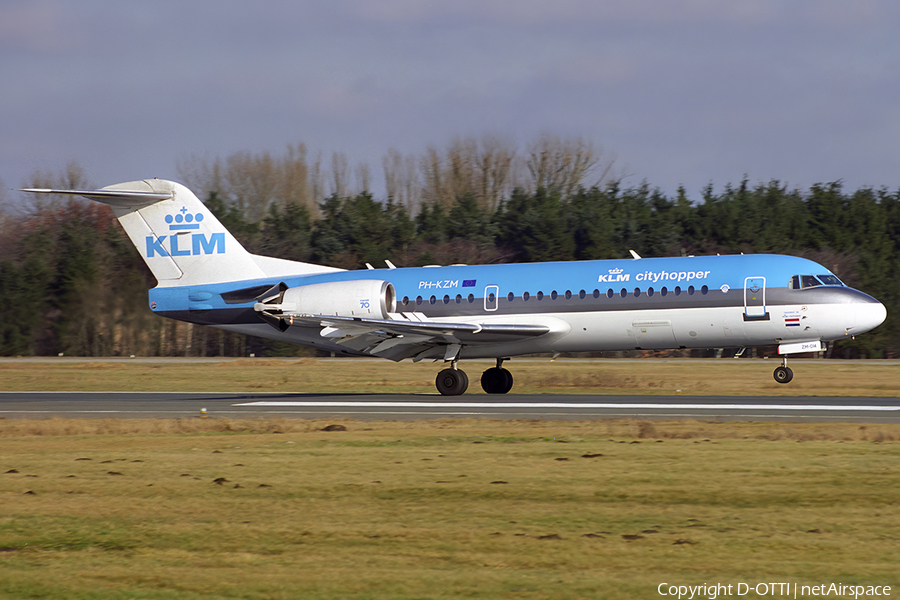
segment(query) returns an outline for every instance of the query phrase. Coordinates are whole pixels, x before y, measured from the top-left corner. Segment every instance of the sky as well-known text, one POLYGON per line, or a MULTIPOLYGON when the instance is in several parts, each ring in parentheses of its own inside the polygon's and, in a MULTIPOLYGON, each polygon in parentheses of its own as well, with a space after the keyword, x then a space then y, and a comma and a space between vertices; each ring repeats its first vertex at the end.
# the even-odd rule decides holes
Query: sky
POLYGON ((369 163, 377 196, 383 157, 389 149, 420 156, 429 147, 446 148, 454 138, 497 136, 523 147, 543 134, 585 139, 612 159, 625 187, 646 182, 672 195, 680 185, 696 200, 706 186, 778 180, 794 189, 842 179, 846 188, 900 188, 900 8, 897 0, 448 0, 256 0, 156 0, 148 3, 107 0, 3 0, 0 4, 0 189, 29 185, 36 171, 60 173, 74 160, 95 187, 150 177, 178 179, 177 166, 193 156, 216 158, 239 152, 283 154, 288 146, 303 143, 314 153, 344 152, 351 163, 369 163))

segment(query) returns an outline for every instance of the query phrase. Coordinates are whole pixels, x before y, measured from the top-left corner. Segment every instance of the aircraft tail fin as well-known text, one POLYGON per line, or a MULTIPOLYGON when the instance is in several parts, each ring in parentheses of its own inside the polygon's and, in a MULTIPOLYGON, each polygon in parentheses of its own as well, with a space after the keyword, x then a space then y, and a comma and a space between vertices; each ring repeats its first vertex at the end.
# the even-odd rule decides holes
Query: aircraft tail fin
MULTIPOLYGON (((127 234, 162 287, 175 287, 254 279, 270 276, 275 259, 255 256, 248 252, 189 189, 178 183, 156 179, 117 184, 92 191, 36 189, 21 190, 26 192, 78 195, 110 205, 127 234)), ((280 260, 277 276, 292 270, 296 275, 333 269, 302 263, 291 263, 290 267, 280 260)))

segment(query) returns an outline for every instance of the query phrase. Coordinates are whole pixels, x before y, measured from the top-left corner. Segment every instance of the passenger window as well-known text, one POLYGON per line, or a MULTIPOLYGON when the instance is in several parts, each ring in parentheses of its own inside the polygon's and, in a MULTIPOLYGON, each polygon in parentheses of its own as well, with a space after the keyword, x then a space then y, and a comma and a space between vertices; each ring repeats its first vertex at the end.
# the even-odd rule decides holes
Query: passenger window
POLYGON ((593 292, 593 298, 597 299, 600 297, 600 293, 599 289, 595 289, 593 292))
POLYGON ((529 291, 528 293, 527 291, 523 293, 523 299, 524 301, 528 301, 530 297, 529 291))
POLYGON ((628 293, 626 289, 624 288, 622 288, 620 292, 620 296, 623 298, 626 298, 628 293))
POLYGON ((403 306, 404 306, 408 305, 409 301, 409 300, 408 296, 404 296, 401 302, 403 306))
POLYGON ((705 285, 701 287, 701 292, 703 295, 707 295, 709 290, 708 286, 706 285, 705 285))
POLYGON ((436 302, 436 297, 433 295, 432 295, 429 300, 430 304, 434 305, 436 302))
POLYGON ((513 301, 515 297, 513 292, 509 292, 507 298, 508 302, 512 302, 513 301))
POLYGON ((417 296, 416 300, 416 304, 419 305, 421 305, 423 301, 422 296, 417 296))
POLYGON ((462 296, 459 294, 457 294, 455 300, 457 304, 460 304, 462 299, 462 296))
POLYGON ((635 297, 639 297, 641 295, 641 291, 640 288, 635 288, 633 293, 635 297))
POLYGON ((467 298, 467 299, 469 303, 473 303, 475 299, 473 294, 470 293, 467 298))
POLYGON ((660 292, 663 297, 667 296, 668 292, 668 290, 666 286, 662 287, 660 292))
POLYGON ((681 292, 681 290, 680 286, 676 286, 674 289, 674 292, 675 296, 680 296, 681 292))
POLYGON ((648 296, 651 297, 654 295, 654 289, 653 287, 649 287, 647 291, 648 296))
POLYGON ((689 286, 688 290, 688 294, 691 295, 693 295, 695 291, 695 290, 694 286, 689 286))
POLYGON ((571 299, 572 295, 571 291, 567 290, 565 293, 565 297, 567 300, 571 299))
POLYGON ((450 299, 449 295, 445 295, 443 298, 443 302, 445 305, 450 303, 450 299))
POLYGON ((552 300, 556 300, 558 296, 557 292, 554 289, 551 293, 551 298, 552 300))
POLYGON ((542 291, 539 291, 537 294, 537 300, 539 300, 539 301, 543 299, 544 295, 542 291))
POLYGON ((581 290, 579 293, 579 298, 583 300, 584 299, 586 298, 586 292, 585 290, 581 290))
POLYGON ((612 289, 608 289, 607 294, 606 294, 609 299, 613 298, 614 294, 614 293, 612 289))

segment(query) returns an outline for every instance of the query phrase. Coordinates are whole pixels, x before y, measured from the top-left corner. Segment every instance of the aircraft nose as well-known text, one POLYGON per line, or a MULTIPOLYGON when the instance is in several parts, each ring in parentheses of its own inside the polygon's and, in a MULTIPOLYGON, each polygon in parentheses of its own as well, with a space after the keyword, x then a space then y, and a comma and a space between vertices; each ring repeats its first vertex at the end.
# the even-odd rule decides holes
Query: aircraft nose
POLYGON ((886 318, 887 313, 884 305, 880 302, 874 301, 874 302, 855 304, 853 308, 855 325, 848 329, 848 333, 856 335, 873 329, 882 323, 886 318))

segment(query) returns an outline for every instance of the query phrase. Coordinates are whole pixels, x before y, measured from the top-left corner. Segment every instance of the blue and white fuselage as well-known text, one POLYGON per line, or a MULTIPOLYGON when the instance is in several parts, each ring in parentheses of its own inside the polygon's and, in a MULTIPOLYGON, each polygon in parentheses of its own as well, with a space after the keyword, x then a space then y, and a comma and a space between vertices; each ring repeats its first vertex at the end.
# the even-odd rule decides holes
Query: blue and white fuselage
MULTIPOLYGON (((742 347, 837 340, 873 329, 885 318, 885 307, 870 296, 840 284, 835 276, 817 263, 801 258, 773 255, 741 255, 733 256, 662 258, 500 265, 433 267, 352 271, 181 288, 154 288, 149 295, 155 311, 165 316, 254 335, 309 345, 341 353, 365 353, 363 348, 349 347, 339 339, 321 337, 319 326, 291 327, 282 332, 261 322, 254 308, 257 298, 238 304, 226 304, 221 295, 239 289, 270 288, 282 283, 291 288, 332 282, 387 281, 395 289, 394 306, 377 316, 382 319, 411 314, 423 321, 483 324, 545 325, 549 330, 546 335, 484 344, 461 345, 458 359, 521 355, 530 353, 638 349, 742 347), (817 278, 809 287, 791 288, 795 276, 817 278)), ((418 346, 386 356, 398 360, 422 354, 418 346)), ((441 358, 445 354, 440 344, 420 358, 441 358)), ((373 304, 381 300, 363 292, 353 301, 373 304)))
MULTIPOLYGON (((349 271, 252 255, 245 251, 188 189, 173 182, 145 180, 87 192, 68 191, 110 204, 160 284, 149 292, 150 309, 163 316, 246 334, 306 345, 343 354, 379 356, 393 360, 443 359, 453 365, 438 376, 437 387, 443 394, 462 394, 469 380, 457 367, 459 359, 496 358, 499 364, 482 375, 482 385, 487 392, 504 393, 512 387, 512 376, 500 364, 507 357, 542 352, 776 346, 783 355, 823 349, 822 343, 857 335, 878 326, 886 317, 885 307, 871 296, 843 285, 833 273, 811 260, 782 255, 745 255, 609 260, 523 264, 376 269, 349 271)), ((774 374, 784 384, 793 377, 785 362, 774 374)))

